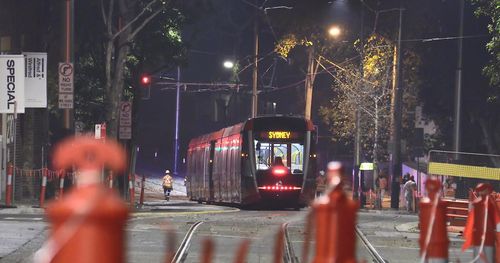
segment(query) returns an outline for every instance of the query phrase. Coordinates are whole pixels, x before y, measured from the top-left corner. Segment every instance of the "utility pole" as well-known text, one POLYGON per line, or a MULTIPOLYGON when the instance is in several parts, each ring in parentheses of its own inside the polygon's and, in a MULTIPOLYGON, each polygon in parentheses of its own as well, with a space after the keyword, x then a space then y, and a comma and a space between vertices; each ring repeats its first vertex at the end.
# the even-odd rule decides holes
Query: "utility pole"
POLYGON ((258 14, 259 10, 257 9, 255 10, 254 27, 254 61, 253 66, 252 87, 252 116, 250 117, 254 118, 257 117, 258 113, 258 93, 257 89, 258 85, 258 60, 259 42, 258 21, 258 14))
MULTIPOLYGON (((353 199, 358 199, 358 190, 359 180, 358 176, 360 163, 360 156, 361 124, 360 126, 361 118, 361 110, 358 103, 356 108, 355 117, 355 123, 354 158, 354 162, 352 174, 352 185, 353 199)), ((361 78, 364 79, 364 5, 361 9, 360 42, 361 42, 360 55, 361 60, 360 67, 361 78)), ((359 85, 365 85, 362 80, 359 85)))
POLYGON ((306 88, 305 94, 306 98, 305 109, 305 115, 304 113, 305 119, 311 120, 311 116, 312 104, 313 89, 314 75, 313 77, 314 71, 314 47, 315 46, 311 45, 307 47, 308 59, 307 74, 305 80, 305 90, 306 88))
POLYGON ((460 18, 459 32, 458 47, 458 57, 456 73, 455 98, 454 121, 454 125, 453 129, 454 133, 453 140, 453 149, 456 153, 460 151, 461 137, 460 131, 461 115, 461 107, 462 73, 462 61, 463 37, 464 15, 464 0, 460 0, 459 6, 460 18))
MULTIPOLYGON (((63 44, 64 48, 64 61, 67 63, 72 63, 74 60, 73 55, 73 46, 74 24, 74 0, 65 0, 64 9, 65 16, 64 31, 64 42, 63 44)), ((63 127, 67 130, 72 129, 72 121, 73 117, 72 116, 73 110, 66 107, 63 111, 63 127)))
POLYGON ((390 172, 392 185, 391 186, 391 208, 398 210, 399 206, 400 184, 399 179, 402 171, 401 164, 401 139, 402 99, 401 49, 402 25, 403 14, 402 1, 400 0, 399 19, 399 28, 397 45, 394 50, 393 81, 391 105, 391 122, 390 145, 392 146, 390 150, 390 172))

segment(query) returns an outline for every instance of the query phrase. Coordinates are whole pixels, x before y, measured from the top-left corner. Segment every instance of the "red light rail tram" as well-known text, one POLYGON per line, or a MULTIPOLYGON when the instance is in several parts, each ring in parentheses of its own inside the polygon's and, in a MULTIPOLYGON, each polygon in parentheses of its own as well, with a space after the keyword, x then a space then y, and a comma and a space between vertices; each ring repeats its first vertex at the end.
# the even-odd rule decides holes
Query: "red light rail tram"
POLYGON ((241 206, 256 205, 275 205, 296 208, 306 206, 314 197, 315 188, 316 156, 315 148, 316 134, 312 122, 301 117, 279 116, 266 116, 253 118, 241 123, 190 140, 187 156, 187 173, 186 182, 187 194, 190 199, 199 202, 232 204, 241 206))

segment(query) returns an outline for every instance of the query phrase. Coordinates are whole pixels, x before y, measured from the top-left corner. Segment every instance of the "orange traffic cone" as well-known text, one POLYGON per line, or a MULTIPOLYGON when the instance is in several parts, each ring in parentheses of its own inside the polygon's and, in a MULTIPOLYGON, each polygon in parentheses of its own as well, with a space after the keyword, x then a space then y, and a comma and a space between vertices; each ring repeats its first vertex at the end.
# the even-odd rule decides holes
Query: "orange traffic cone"
POLYGON ((425 185, 428 196, 421 199, 419 206, 420 206, 420 213, 419 217, 420 229, 420 236, 419 240, 420 248, 420 255, 424 258, 426 262, 443 263, 448 262, 448 251, 449 241, 446 226, 446 204, 440 198, 439 192, 441 188, 441 184, 439 180, 434 179, 430 179, 426 181, 425 185))
POLYGON ((342 188, 341 177, 343 172, 343 168, 341 164, 337 162, 332 162, 328 164, 327 180, 329 184, 327 194, 317 199, 313 205, 313 213, 316 223, 316 248, 313 263, 345 263, 356 262, 355 253, 355 232, 356 214, 358 207, 358 203, 348 198, 342 188))
POLYGON ((53 227, 49 238, 45 244, 35 255, 35 262, 67 262, 78 263, 125 262, 124 244, 125 236, 125 225, 128 215, 127 205, 117 195, 102 184, 101 179, 101 168, 106 167, 112 170, 119 171, 125 167, 125 154, 119 145, 108 141, 104 144, 90 138, 78 138, 63 142, 56 150, 54 154, 54 166, 58 169, 67 169, 74 166, 78 169, 77 187, 72 189, 63 199, 49 205, 46 211, 48 219, 53 227))
POLYGON ((465 241, 462 250, 464 250, 473 245, 473 251, 476 262, 487 263, 496 262, 494 259, 494 249, 496 236, 495 235, 495 215, 496 211, 495 207, 491 201, 491 197, 490 195, 493 189, 491 185, 482 183, 479 183, 475 189, 478 196, 472 203, 472 209, 469 214, 464 232, 465 241))

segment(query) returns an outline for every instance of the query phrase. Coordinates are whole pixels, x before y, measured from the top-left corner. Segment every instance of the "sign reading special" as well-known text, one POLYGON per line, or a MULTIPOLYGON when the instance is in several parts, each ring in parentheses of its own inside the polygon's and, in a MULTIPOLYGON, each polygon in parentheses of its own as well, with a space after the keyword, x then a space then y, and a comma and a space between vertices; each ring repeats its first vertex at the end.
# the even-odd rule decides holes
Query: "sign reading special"
POLYGON ((24 113, 25 109, 25 91, 24 93, 25 85, 25 61, 23 55, 0 55, 0 113, 24 113))
POLYGON ((25 56, 25 108, 47 108, 47 53, 37 53, 27 52, 22 54, 26 55, 25 56))

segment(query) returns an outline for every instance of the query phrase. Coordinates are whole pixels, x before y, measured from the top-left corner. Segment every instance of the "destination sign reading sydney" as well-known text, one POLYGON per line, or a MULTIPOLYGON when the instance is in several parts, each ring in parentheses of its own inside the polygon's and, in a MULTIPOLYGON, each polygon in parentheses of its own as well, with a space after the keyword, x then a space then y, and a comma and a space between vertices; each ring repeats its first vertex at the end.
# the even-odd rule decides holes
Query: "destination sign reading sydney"
POLYGON ((270 131, 266 132, 262 132, 261 134, 261 137, 269 139, 293 139, 298 138, 298 134, 296 132, 284 131, 270 131))

